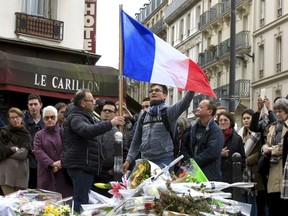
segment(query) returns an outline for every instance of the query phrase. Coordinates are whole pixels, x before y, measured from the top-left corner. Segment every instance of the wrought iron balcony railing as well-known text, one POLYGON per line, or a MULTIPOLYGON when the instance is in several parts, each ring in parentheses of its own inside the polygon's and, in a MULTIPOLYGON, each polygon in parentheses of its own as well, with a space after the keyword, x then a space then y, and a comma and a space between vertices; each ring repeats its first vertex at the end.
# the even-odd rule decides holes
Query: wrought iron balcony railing
POLYGON ((222 12, 221 9, 221 3, 219 3, 217 4, 212 7, 211 6, 209 17, 209 21, 211 22, 218 18, 220 16, 222 12))
MULTIPOLYGON (((224 58, 226 55, 227 57, 230 52, 230 38, 220 43, 219 45, 213 46, 213 50, 209 48, 202 53, 199 53, 198 60, 198 64, 201 66, 207 65, 208 64, 215 60, 219 60, 220 58, 224 58)), ((237 51, 237 49, 246 48, 250 48, 251 45, 250 44, 249 35, 250 37, 250 31, 242 31, 236 34, 236 36, 235 47, 237 51)))
POLYGON ((201 0, 175 0, 169 5, 168 6, 165 11, 165 22, 168 23, 172 21, 170 20, 173 20, 178 16, 182 14, 183 14, 183 12, 187 11, 188 8, 194 5, 201 0))
POLYGON ((164 18, 162 17, 159 21, 155 22, 157 23, 153 25, 150 30, 154 33, 156 34, 163 29, 165 25, 164 24, 164 18))
MULTIPOLYGON (((247 98, 248 100, 250 97, 250 80, 244 79, 240 79, 235 82, 235 96, 240 98, 241 99, 247 98)), ((209 100, 211 100, 217 104, 221 103, 220 102, 219 99, 222 98, 228 98, 229 96, 229 84, 227 84, 220 87, 213 89, 216 95, 217 95, 217 99, 213 98, 209 98, 209 100)), ((201 94, 196 96, 195 96, 193 100, 193 109, 197 108, 198 105, 200 101, 208 97, 206 96, 201 94)))
POLYGON ((45 18, 37 16, 25 14, 26 13, 15 13, 16 15, 16 29, 15 33, 18 34, 22 34, 40 37, 54 40, 61 41, 63 40, 64 24, 64 22, 56 20, 50 19, 45 18))
POLYGON ((210 11, 205 11, 204 13, 200 15, 198 26, 199 30, 200 29, 204 28, 208 23, 209 21, 209 15, 210 11))

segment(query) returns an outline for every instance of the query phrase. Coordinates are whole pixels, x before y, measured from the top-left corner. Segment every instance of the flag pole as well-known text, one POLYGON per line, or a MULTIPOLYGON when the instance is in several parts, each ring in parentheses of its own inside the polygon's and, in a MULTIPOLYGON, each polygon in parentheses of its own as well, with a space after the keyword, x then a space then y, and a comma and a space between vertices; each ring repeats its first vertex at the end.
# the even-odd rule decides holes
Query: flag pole
MULTIPOLYGON (((122 178, 122 174, 123 156, 123 134, 124 128, 123 126, 119 126, 119 132, 116 132, 114 136, 115 140, 114 147, 114 180, 120 182, 122 178)), ((123 116, 123 58, 122 49, 123 51, 122 42, 122 21, 121 17, 122 5, 119 5, 119 78, 118 76, 119 84, 119 109, 118 111, 120 116, 123 116)))
MULTIPOLYGON (((118 76, 119 84, 119 115, 122 116, 123 116, 123 53, 122 36, 122 25, 121 12, 123 8, 123 6, 121 3, 119 6, 119 78, 118 76)), ((119 126, 119 131, 123 133, 123 126, 119 126)))

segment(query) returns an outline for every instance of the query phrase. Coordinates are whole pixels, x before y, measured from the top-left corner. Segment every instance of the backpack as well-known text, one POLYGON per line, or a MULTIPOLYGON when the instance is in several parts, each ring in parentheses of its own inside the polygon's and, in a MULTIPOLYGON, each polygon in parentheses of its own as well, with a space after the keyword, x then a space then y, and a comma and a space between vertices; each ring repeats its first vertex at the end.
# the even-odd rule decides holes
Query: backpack
MULTIPOLYGON (((171 130, 170 125, 168 120, 167 111, 167 107, 164 107, 161 111, 161 118, 164 125, 166 129, 169 133, 173 143, 174 149, 174 156, 177 156, 178 154, 178 144, 171 130)), ((140 123, 142 127, 143 125, 143 123, 145 118, 147 114, 146 110, 142 115, 139 123, 140 123)), ((146 122, 149 123, 151 122, 146 122)))

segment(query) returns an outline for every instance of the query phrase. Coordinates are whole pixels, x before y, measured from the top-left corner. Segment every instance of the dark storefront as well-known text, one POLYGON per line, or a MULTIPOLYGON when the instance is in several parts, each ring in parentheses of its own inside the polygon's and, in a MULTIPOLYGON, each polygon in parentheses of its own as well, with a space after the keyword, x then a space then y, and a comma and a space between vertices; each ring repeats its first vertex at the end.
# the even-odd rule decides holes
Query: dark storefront
MULTIPOLYGON (((42 96, 43 106, 54 105, 58 102, 62 101, 68 103, 78 89, 87 88, 91 90, 95 98, 102 98, 107 100, 118 101, 118 70, 111 67, 98 66, 75 64, 49 60, 16 55, 0 51, 0 88, 1 92, 0 97, 0 114, 2 119, 6 117, 7 109, 13 106, 23 109, 27 109, 27 98, 30 93, 36 93, 42 96)), ((125 94, 123 98, 127 99, 128 107, 133 112, 138 112, 140 109, 140 105, 131 98, 125 94)))

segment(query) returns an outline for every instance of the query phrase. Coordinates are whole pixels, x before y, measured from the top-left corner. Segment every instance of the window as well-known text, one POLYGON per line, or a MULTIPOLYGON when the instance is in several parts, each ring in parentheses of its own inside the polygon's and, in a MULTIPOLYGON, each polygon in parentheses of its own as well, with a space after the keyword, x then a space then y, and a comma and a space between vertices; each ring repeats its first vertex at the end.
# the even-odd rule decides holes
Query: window
POLYGON ((47 18, 51 18, 51 0, 23 0, 22 3, 22 11, 30 15, 42 16, 43 17, 47 18))
POLYGON ((190 21, 191 17, 189 12, 186 17, 186 24, 187 34, 187 38, 190 34, 190 27, 191 29, 190 25, 190 21))
POLYGON ((182 90, 181 93, 179 90, 178 93, 178 99, 177 97, 178 101, 181 99, 182 99, 182 90))
POLYGON ((259 65, 259 78, 264 78, 264 60, 265 62, 264 55, 264 45, 262 45, 258 48, 260 48, 259 51, 259 56, 260 60, 259 65))
POLYGON ((183 41, 183 34, 184 30, 183 32, 184 26, 184 20, 182 19, 181 18, 180 23, 179 33, 180 35, 180 41, 183 41))
POLYGON ((277 74, 279 72, 281 72, 281 67, 282 51, 282 38, 280 35, 278 38, 277 36, 276 43, 276 70, 277 74))
POLYGON ((277 0, 278 7, 277 11, 277 15, 278 17, 282 16, 282 0, 277 0))
POLYGON ((169 96, 169 105, 173 105, 173 88, 172 88, 168 90, 169 96))
POLYGON ((260 17, 261 15, 260 20, 260 25, 261 27, 264 26, 265 22, 265 0, 261 0, 261 1, 260 4, 261 2, 260 8, 261 10, 260 17))
POLYGON ((172 46, 174 46, 175 40, 174 36, 175 38, 175 27, 173 26, 171 30, 171 42, 172 46))

